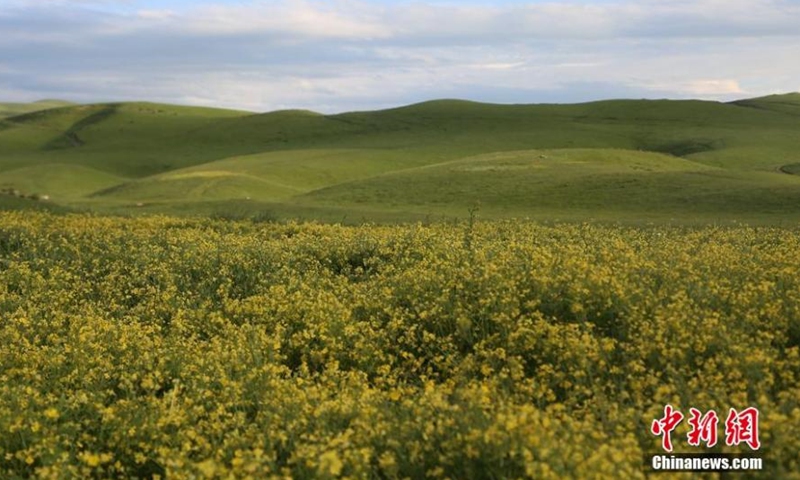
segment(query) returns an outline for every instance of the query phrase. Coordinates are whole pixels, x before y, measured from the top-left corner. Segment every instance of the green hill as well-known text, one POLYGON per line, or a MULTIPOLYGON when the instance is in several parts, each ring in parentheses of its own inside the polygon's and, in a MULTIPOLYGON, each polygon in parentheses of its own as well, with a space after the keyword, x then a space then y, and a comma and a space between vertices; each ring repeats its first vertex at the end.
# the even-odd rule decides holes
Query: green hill
POLYGON ((107 188, 121 183, 124 179, 120 177, 79 165, 59 164, 39 164, 0 172, 0 189, 14 189, 31 194, 47 195, 53 201, 62 202, 80 199, 100 189, 107 188))
POLYGON ((736 105, 784 113, 792 115, 800 115, 800 93, 791 93, 787 94, 773 95, 752 99, 750 99, 734 102, 736 105))
POLYGON ((143 103, 122 103, 72 106, 27 113, 0 120, 0 188, 49 195, 58 205, 119 213, 162 212, 189 214, 235 211, 244 216, 270 211, 270 215, 331 220, 392 220, 464 216, 477 204, 486 218, 529 217, 548 219, 702 222, 716 221, 787 222, 800 219, 800 116, 800 93, 723 103, 703 101, 617 100, 568 105, 497 105, 455 100, 432 101, 388 110, 327 115, 295 110, 256 114, 247 112, 143 103))
POLYGON ((354 209, 379 207, 388 210, 400 209, 430 215, 442 212, 457 216, 468 205, 481 206, 481 212, 491 217, 530 217, 540 219, 642 219, 683 221, 687 217, 709 220, 724 217, 730 212, 746 217, 792 215, 800 204, 800 178, 772 173, 738 172, 658 153, 611 149, 558 149, 493 153, 456 161, 399 171, 317 190, 294 199, 301 203, 347 206, 354 209))
POLYGON ((43 110, 69 106, 74 104, 70 102, 59 100, 41 100, 36 102, 24 103, 0 103, 0 119, 17 115, 43 110))

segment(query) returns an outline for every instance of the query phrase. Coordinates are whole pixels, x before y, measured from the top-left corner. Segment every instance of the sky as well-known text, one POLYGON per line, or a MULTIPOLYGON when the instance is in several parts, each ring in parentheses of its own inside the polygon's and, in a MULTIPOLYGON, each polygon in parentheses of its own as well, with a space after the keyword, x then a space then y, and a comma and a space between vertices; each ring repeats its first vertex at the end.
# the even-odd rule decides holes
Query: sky
POLYGON ((327 113, 386 108, 438 98, 457 98, 496 103, 569 103, 615 98, 694 98, 724 101, 800 90, 800 0, 542 0, 448 1, 426 0, 0 0, 0 101, 24 102, 53 97, 83 103, 138 100, 262 111, 297 108, 327 113))

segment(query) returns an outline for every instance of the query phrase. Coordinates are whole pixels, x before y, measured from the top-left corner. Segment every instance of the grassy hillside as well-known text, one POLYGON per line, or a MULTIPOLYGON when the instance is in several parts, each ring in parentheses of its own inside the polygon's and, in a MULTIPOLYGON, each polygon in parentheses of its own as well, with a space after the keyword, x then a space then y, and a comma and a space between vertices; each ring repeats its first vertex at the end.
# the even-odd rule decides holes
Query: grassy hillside
POLYGON ((69 106, 74 104, 70 102, 59 100, 41 100, 36 102, 24 103, 4 103, 0 102, 0 118, 9 117, 42 110, 69 106))
POLYGON ((800 93, 732 102, 615 100, 571 105, 496 105, 454 100, 439 100, 388 110, 327 115, 295 110, 257 114, 235 111, 141 103, 124 103, 76 106, 35 112, 0 120, 0 187, 49 195, 54 203, 117 213, 164 212, 187 214, 238 210, 243 216, 269 211, 277 217, 380 220, 417 219, 432 216, 463 217, 477 204, 486 217, 589 218, 629 221, 717 221, 780 222, 800 219, 800 178, 794 174, 800 170, 800 93))
POLYGON ((79 165, 57 164, 47 164, 18 168, 0 173, 0 188, 14 188, 24 192, 46 195, 64 200, 72 200, 81 198, 97 190, 115 185, 123 181, 120 177, 79 165))
POLYGON ((788 94, 774 95, 752 99, 748 99, 735 102, 733 103, 737 105, 785 113, 791 115, 800 115, 800 93, 797 92, 788 94))

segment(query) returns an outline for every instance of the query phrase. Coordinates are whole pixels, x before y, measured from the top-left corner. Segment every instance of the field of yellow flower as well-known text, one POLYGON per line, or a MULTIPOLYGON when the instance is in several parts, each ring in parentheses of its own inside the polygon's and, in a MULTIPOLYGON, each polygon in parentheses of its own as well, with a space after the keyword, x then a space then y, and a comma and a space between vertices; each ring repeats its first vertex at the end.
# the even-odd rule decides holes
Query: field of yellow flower
MULTIPOLYGON (((767 477, 800 479, 800 229, 732 227, 637 227, 495 223, 351 227, 313 224, 269 224, 166 218, 131 219, 0 212, 0 478, 176 478, 565 478, 644 478, 643 455, 661 452, 661 440, 649 431, 667 403, 685 411, 755 407, 761 411, 760 436, 767 477)), ((685 422, 672 433, 676 452, 753 453, 745 446, 689 447, 685 422)))

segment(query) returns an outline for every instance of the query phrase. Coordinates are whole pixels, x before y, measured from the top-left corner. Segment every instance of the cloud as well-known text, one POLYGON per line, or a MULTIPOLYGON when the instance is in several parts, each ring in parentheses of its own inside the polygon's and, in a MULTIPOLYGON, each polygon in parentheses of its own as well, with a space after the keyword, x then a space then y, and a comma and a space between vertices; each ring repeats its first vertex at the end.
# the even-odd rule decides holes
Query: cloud
POLYGON ((262 32, 272 34, 278 33, 292 37, 311 37, 368 39, 387 36, 389 32, 387 25, 379 19, 372 16, 368 8, 344 9, 342 4, 327 5, 326 3, 301 0, 255 2, 250 4, 233 6, 219 5, 208 5, 195 8, 173 26, 187 32, 211 35, 220 34, 248 34, 262 32))
POLYGON ((746 93, 740 86, 738 81, 729 79, 723 79, 721 80, 694 80, 686 83, 683 88, 688 91, 698 95, 705 96, 710 95, 714 96, 746 93))
POLYGON ((800 20, 800 4, 790 0, 679 0, 667 2, 654 0, 601 3, 572 2, 516 3, 504 6, 486 5, 427 4, 416 2, 382 2, 377 4, 361 1, 264 0, 240 4, 201 5, 188 10, 185 15, 175 19, 174 28, 184 31, 208 34, 280 33, 300 37, 330 37, 364 39, 385 39, 422 45, 468 44, 488 40, 492 42, 539 39, 663 38, 690 38, 798 35, 797 25, 800 20))
POLYGON ((697 97, 723 100, 795 88, 800 74, 800 4, 789 0, 621 0, 595 3, 578 0, 487 5, 345 0, 264 0, 225 4, 208 0, 204 3, 125 1, 18 1, 0 4, 0 93, 8 100, 32 100, 44 97, 63 97, 79 101, 143 99, 264 110, 295 107, 329 111, 383 107, 444 96, 503 102, 576 101, 625 96, 697 97))
POLYGON ((136 12, 136 16, 141 19, 146 20, 168 20, 176 17, 176 11, 166 9, 154 10, 144 9, 146 10, 140 10, 136 12))

